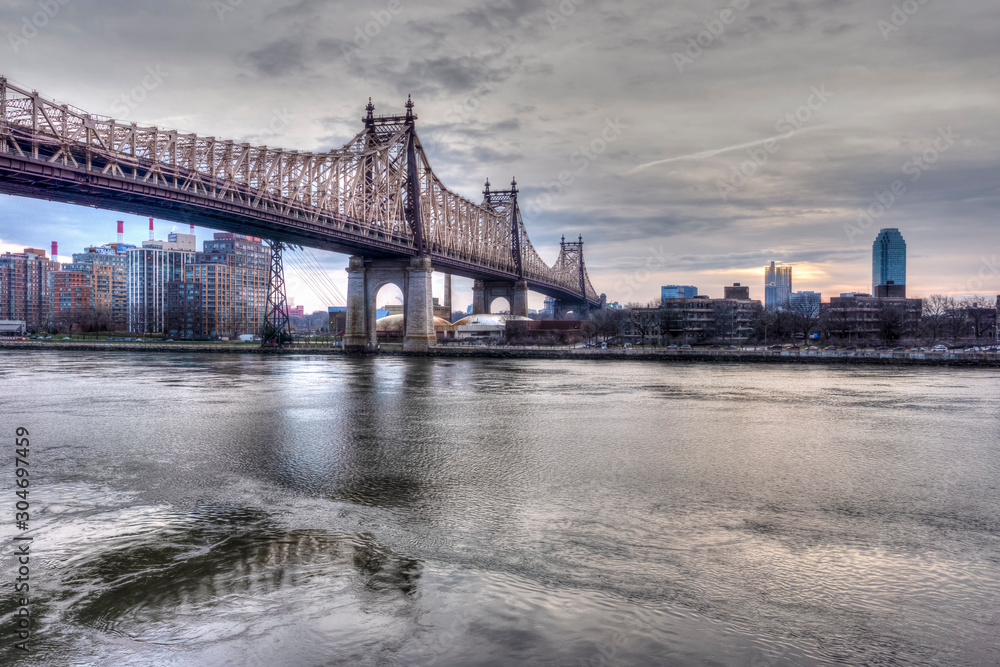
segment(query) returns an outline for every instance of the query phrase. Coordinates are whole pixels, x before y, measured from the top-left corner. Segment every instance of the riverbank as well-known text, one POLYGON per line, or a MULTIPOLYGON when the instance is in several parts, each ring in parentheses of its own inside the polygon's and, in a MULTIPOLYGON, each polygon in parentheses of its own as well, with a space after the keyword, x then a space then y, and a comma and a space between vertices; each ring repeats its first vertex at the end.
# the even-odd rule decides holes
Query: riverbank
MULTIPOLYGON (((673 362, 742 363, 818 363, 985 367, 1000 367, 1000 354, 985 352, 919 352, 819 350, 731 350, 643 348, 624 349, 523 347, 507 346, 441 346, 434 348, 425 355, 403 352, 399 344, 382 344, 379 354, 397 356, 430 356, 446 358, 564 359, 581 360, 637 360, 673 362)), ((179 343, 68 341, 0 341, 0 350, 68 350, 176 353, 180 352, 301 355, 344 355, 343 349, 322 345, 296 345, 279 351, 265 350, 256 345, 232 343, 179 343)))

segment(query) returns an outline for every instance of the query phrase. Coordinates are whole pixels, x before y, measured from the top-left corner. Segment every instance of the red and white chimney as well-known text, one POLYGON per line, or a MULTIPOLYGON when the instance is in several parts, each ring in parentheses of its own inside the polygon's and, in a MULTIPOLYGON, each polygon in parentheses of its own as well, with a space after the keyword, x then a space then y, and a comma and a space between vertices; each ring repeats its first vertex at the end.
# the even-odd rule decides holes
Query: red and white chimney
POLYGON ((149 240, 152 241, 154 240, 154 220, 151 216, 151 218, 149 218, 149 240))
POLYGON ((117 242, 122 245, 124 242, 123 236, 124 236, 124 221, 117 221, 117 242))
POLYGON ((55 240, 51 244, 51 255, 52 261, 57 261, 56 259, 58 255, 58 244, 55 240))

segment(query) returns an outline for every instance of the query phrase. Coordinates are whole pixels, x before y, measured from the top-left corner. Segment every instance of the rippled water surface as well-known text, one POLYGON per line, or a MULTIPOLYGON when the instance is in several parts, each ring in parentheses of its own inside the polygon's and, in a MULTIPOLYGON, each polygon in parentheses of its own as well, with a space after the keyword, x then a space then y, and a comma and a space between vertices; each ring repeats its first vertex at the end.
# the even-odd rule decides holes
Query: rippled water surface
MULTIPOLYGON (((37 621, 28 664, 184 665, 495 664, 604 665, 999 664, 1000 653, 1000 372, 986 370, 532 361, 29 352, 0 352, 0 424, 11 447, 15 426, 31 430, 32 611, 37 621)), ((4 550, 0 662, 11 661, 12 515, 0 524, 4 550)), ((13 458, 9 452, 0 476, 8 516, 13 512, 13 458)))

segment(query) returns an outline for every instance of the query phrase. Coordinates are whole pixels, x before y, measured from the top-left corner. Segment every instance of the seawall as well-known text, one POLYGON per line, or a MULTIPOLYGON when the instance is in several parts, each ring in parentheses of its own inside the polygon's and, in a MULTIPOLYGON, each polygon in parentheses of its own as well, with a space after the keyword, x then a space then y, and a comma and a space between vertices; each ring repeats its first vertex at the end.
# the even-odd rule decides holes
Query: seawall
MULTIPOLYGON (((633 349, 563 348, 496 346, 440 346, 423 355, 404 353, 399 345, 383 344, 378 354, 393 356, 425 356, 445 358, 539 359, 649 361, 692 363, 782 363, 976 367, 1000 367, 1000 355, 995 353, 935 352, 763 350, 671 350, 660 348, 633 349)), ((30 341, 0 341, 0 351, 33 350, 142 352, 173 353, 179 352, 286 355, 293 354, 338 355, 349 354, 338 348, 318 345, 297 345, 278 351, 264 350, 256 346, 233 344, 155 343, 82 341, 30 341)))

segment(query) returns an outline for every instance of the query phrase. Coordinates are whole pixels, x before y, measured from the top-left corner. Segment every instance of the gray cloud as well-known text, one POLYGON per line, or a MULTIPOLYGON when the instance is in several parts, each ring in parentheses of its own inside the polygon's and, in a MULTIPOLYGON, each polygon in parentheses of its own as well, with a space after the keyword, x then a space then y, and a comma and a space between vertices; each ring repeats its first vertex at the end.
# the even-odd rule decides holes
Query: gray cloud
MULTIPOLYGON (((386 22, 387 1, 371 4, 302 0, 262 4, 241 2, 220 19, 208 1, 142 3, 113 0, 97 5, 69 4, 16 54, 7 43, 1 75, 96 113, 110 114, 115 99, 140 81, 145 67, 159 65, 170 75, 128 118, 221 137, 260 136, 277 108, 294 119, 268 144, 322 151, 344 143, 357 132, 369 95, 380 111, 401 110, 407 93, 415 95, 421 140, 439 176, 454 190, 477 201, 486 175, 501 184, 516 175, 525 204, 550 192, 563 171, 573 180, 527 216, 532 242, 552 260, 561 234, 583 234, 593 283, 611 296, 661 246, 665 256, 633 290, 636 301, 653 298, 660 284, 689 282, 720 291, 724 282, 756 280, 758 269, 772 259, 796 264, 797 287, 828 292, 868 282, 870 243, 880 226, 900 226, 909 245, 911 292, 951 290, 997 239, 993 226, 1000 209, 996 156, 1000 147, 995 37, 1000 31, 1000 9, 995 2, 927 3, 886 35, 878 22, 892 20, 893 2, 754 0, 711 40, 682 72, 674 61, 725 7, 691 0, 596 2, 505 0, 478 7, 450 0, 423 6, 399 0, 399 9, 386 22), (626 176, 636 165, 774 137, 776 122, 807 104, 811 87, 822 85, 835 93, 738 188, 724 201, 718 189, 750 156, 744 149, 656 165, 626 176), (852 240, 843 230, 896 178, 913 155, 927 151, 939 128, 951 126, 962 136, 862 235, 852 240), (620 137, 583 161, 610 118, 626 126, 620 137)), ((89 230, 112 224, 118 214, 0 197, 0 240, 27 245, 101 243, 89 230)), ((2 25, 17 26, 34 3, 0 4, 2 25)), ((1000 294, 1000 276, 994 276, 983 290, 1000 294)))

